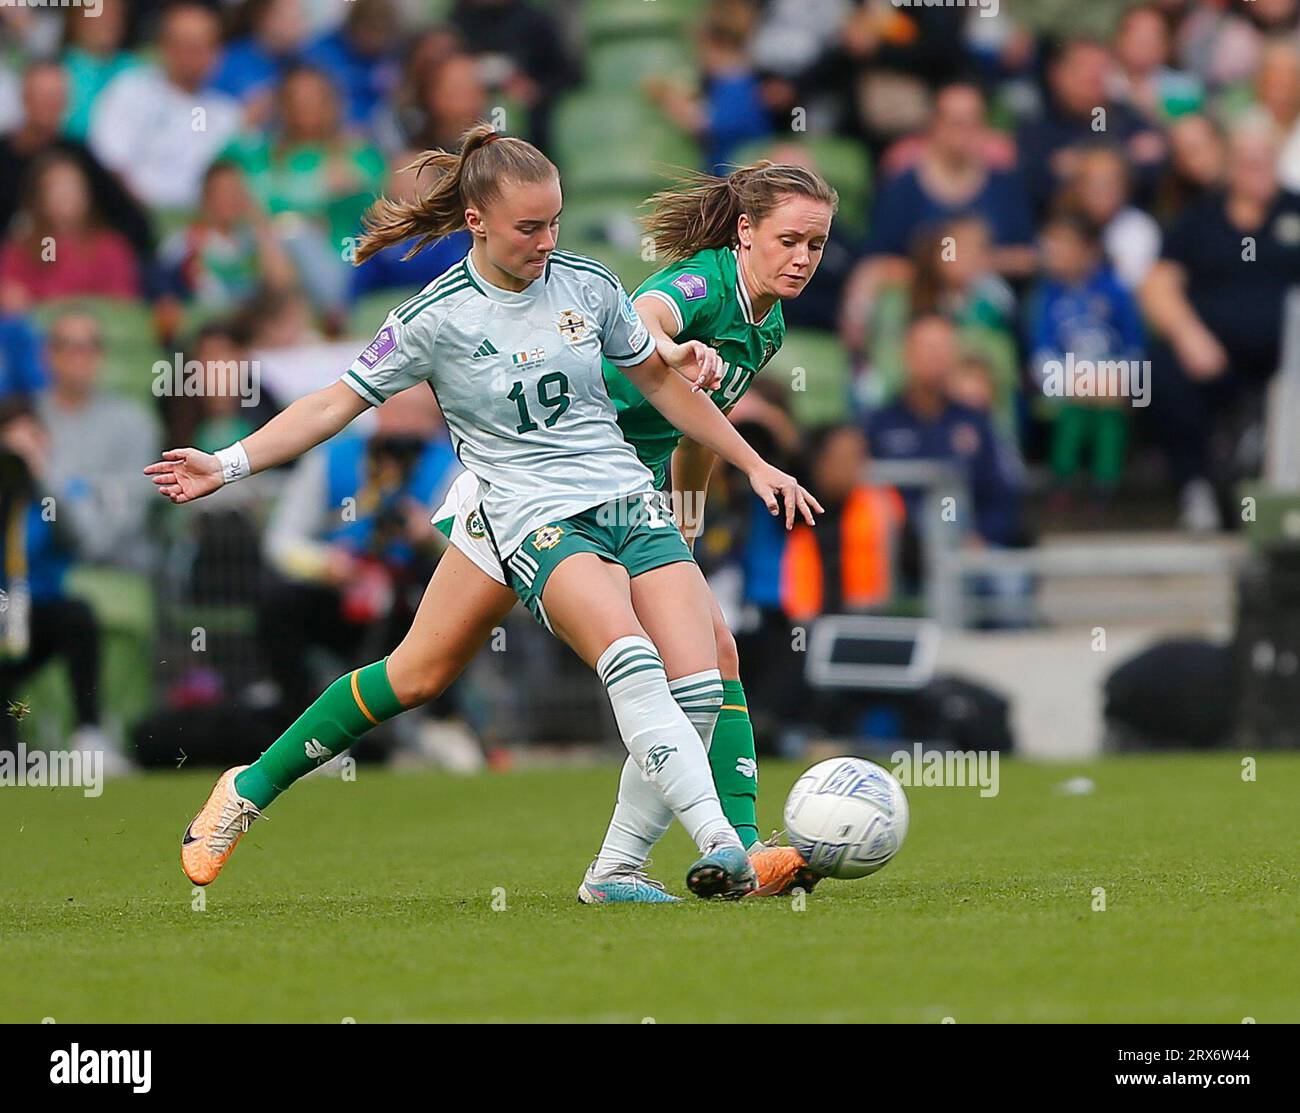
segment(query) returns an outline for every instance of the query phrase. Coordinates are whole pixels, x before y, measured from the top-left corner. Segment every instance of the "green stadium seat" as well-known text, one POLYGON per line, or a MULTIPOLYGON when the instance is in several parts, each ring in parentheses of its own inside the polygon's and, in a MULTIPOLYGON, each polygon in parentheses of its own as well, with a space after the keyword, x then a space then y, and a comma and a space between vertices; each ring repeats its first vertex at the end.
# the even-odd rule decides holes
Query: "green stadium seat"
POLYGON ((663 37, 682 34, 698 13, 698 6, 694 0, 642 0, 635 2, 604 0, 592 0, 586 5, 580 21, 586 42, 592 46, 611 41, 623 41, 646 37, 663 37))
POLYGON ((525 138, 531 131, 531 115, 527 106, 523 101, 499 93, 493 99, 493 105, 488 119, 504 134, 525 138))
POLYGON ((582 90, 563 97, 557 104, 552 125, 551 153, 562 171, 567 171, 569 159, 603 152, 609 144, 629 145, 643 138, 655 143, 657 136, 678 134, 677 130, 662 112, 638 90, 603 91, 582 90))
MULTIPOLYGON (((88 601, 101 622, 102 651, 100 693, 105 724, 128 729, 147 715, 154 707, 154 645, 153 590, 146 576, 110 568, 84 567, 69 573, 68 593, 88 601)), ((59 660, 44 667, 16 690, 15 698, 27 700, 32 711, 19 736, 33 745, 62 746, 74 726, 73 702, 65 665, 59 660)))
POLYGON ((638 193, 599 195, 589 195, 566 191, 564 212, 561 219, 560 246, 567 250, 571 241, 600 241, 627 249, 635 248, 639 250, 643 233, 641 222, 644 211, 640 206, 646 195, 638 193))
POLYGON ((217 321, 228 322, 234 314, 234 307, 223 305, 207 305, 197 302, 182 305, 181 317, 176 330, 177 344, 183 349, 204 326, 217 321))
POLYGON ((130 300, 94 298, 71 298, 43 303, 35 308, 32 317, 43 333, 55 319, 70 312, 89 313, 100 322, 105 342, 102 385, 110 391, 153 406, 154 365, 158 360, 173 360, 176 354, 163 351, 157 340, 152 313, 148 305, 130 300))
POLYGON ((596 240, 582 240, 575 238, 564 242, 563 246, 565 250, 597 259, 617 275, 625 289, 630 293, 646 278, 660 268, 661 264, 655 261, 642 260, 639 250, 621 248, 610 243, 596 240))
POLYGON ((739 166, 770 157, 770 152, 779 144, 793 142, 807 150, 818 170, 839 193, 840 203, 837 220, 857 234, 865 231, 872 184, 872 177, 869 157, 863 145, 854 140, 840 137, 793 135, 777 140, 765 140, 745 145, 736 152, 735 161, 739 166))
POLYGON ((155 210, 151 212, 151 217, 154 227, 154 232, 160 245, 175 233, 183 231, 196 221, 198 213, 190 210, 177 209, 173 210, 155 210))
POLYGON ((1246 500, 1252 500, 1255 513, 1245 523, 1243 532, 1254 551, 1265 551, 1294 546, 1300 538, 1300 495, 1292 490, 1272 488, 1260 480, 1239 484, 1238 491, 1242 505, 1247 505, 1246 500))
POLYGON ((380 290, 360 297, 349 313, 348 327, 349 335, 357 337, 372 337, 378 332, 389 312, 395 307, 418 293, 420 288, 415 287, 408 290, 394 289, 380 290))
MULTIPOLYGON (((677 79, 693 85, 697 82, 697 65, 692 45, 680 33, 658 36, 623 39, 593 44, 587 55, 586 72, 589 88, 600 90, 621 90, 638 87, 643 79, 651 76, 677 79)), ((616 6, 612 0, 606 0, 612 6, 616 6)))
POLYGON ((258 612, 254 605, 225 603, 213 604, 178 603, 170 606, 166 618, 167 629, 172 632, 185 632, 201 626, 211 636, 241 636, 251 638, 256 636, 258 612))
POLYGON ((454 0, 420 0, 420 15, 430 22, 444 23, 450 18, 454 5, 454 0))
POLYGON ((671 132, 660 132, 612 140, 597 147, 574 153, 561 165, 565 188, 575 194, 607 198, 636 194, 643 198, 669 185, 673 177, 698 165, 699 149, 689 138, 671 132))
POLYGON ((788 389, 793 418, 803 427, 847 420, 850 415, 852 375, 851 362, 837 336, 819 331, 794 329, 788 332, 782 347, 763 371, 764 377, 779 381, 788 389))

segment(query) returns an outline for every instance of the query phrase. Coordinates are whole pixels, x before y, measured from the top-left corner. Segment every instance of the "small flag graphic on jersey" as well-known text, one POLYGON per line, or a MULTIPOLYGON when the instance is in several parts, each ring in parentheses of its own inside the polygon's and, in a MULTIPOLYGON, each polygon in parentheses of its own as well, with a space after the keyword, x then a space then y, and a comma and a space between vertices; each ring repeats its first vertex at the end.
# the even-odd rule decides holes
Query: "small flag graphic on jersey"
POLYGON ((517 352, 512 355, 512 362, 515 367, 528 367, 543 362, 546 357, 545 347, 539 347, 528 351, 517 352))
POLYGON ((472 359, 477 359, 492 355, 500 354, 490 340, 485 338, 476 350, 472 353, 472 359))

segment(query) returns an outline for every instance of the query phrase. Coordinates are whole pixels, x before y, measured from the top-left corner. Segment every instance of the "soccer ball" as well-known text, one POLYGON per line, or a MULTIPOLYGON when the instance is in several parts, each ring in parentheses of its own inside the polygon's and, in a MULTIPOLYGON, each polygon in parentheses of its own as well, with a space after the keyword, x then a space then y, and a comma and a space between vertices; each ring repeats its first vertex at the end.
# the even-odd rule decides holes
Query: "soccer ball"
POLYGON ((850 756, 826 760, 811 767, 796 781, 786 800, 783 819, 790 844, 798 850, 816 873, 837 879, 855 879, 874 873, 890 861, 901 848, 909 827, 909 807, 902 785, 888 770, 870 761, 850 756))

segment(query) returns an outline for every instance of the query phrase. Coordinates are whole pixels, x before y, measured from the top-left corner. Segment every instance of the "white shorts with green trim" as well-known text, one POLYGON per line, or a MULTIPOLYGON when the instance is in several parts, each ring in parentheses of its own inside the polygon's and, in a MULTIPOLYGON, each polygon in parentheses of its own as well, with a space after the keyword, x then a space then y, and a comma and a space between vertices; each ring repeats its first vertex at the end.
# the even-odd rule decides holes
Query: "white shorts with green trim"
POLYGON ((448 538, 449 542, 460 551, 491 579, 503 586, 510 586, 479 509, 483 495, 480 483, 472 473, 465 471, 452 483, 442 504, 432 518, 433 525, 448 538))

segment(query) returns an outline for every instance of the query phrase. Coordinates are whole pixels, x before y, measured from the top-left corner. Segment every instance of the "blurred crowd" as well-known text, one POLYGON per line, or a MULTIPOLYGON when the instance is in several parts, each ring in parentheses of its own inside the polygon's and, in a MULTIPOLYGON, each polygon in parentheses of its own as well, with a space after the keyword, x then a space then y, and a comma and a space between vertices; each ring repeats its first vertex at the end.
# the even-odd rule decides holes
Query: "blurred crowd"
MULTIPOLYGON (((918 555, 928 487, 872 478, 885 465, 938 464, 962 481, 961 543, 991 549, 1029 546, 1039 530, 1103 524, 1174 524, 1199 532, 1232 528, 1237 482, 1261 471, 1268 385, 1282 358, 1284 299, 1300 265, 1300 0, 1162 0, 1092 4, 1101 35, 1077 34, 1070 6, 1026 1, 942 7, 874 0, 701 0, 675 46, 680 72, 629 75, 630 90, 694 151, 697 168, 721 172, 755 150, 820 166, 817 138, 839 140, 864 168, 807 294, 784 308, 791 330, 832 344, 848 375, 826 422, 801 420, 787 381, 761 379, 732 417, 773 458, 801 468, 829 511, 820 529, 781 536, 726 475, 718 477, 700 553, 762 670, 797 623, 834 612, 917 613, 926 569, 918 555)), ((6 543, 0 697, 11 702, 43 663, 63 659, 74 695, 69 715, 84 738, 101 743, 103 616, 76 592, 77 572, 106 568, 145 577, 160 608, 143 661, 169 636, 185 644, 204 606, 243 614, 221 668, 160 665, 158 705, 177 711, 243 695, 277 721, 312 698, 322 675, 391 646, 440 551, 427 517, 458 467, 431 398, 401 398, 285 474, 225 491, 201 512, 161 514, 138 471, 165 446, 224 447, 345 367, 377 322, 366 307, 397 303, 468 250, 462 233, 409 260, 400 247, 353 267, 361 214, 376 195, 411 196, 419 184, 406 168, 421 150, 452 145, 465 126, 500 113, 504 127, 558 153, 576 142, 560 122, 589 77, 588 24, 638 0, 99 0, 68 6, 0 6, 0 484, 6 543), (161 389, 155 360, 178 365, 161 389)), ((1004 582, 988 590, 1022 595, 1030 585, 1004 582)))

